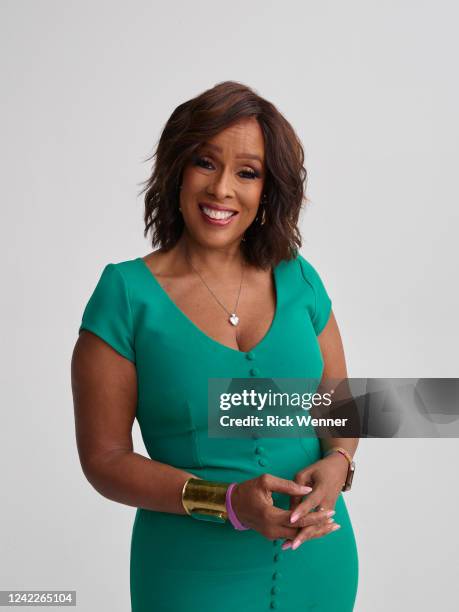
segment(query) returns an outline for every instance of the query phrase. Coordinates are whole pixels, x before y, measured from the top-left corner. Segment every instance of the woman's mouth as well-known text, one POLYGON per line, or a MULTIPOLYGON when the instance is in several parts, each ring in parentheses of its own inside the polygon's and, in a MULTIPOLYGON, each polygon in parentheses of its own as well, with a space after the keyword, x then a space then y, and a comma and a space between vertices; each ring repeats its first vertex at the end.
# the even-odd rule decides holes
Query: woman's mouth
POLYGON ((239 213, 236 211, 218 210, 214 208, 201 204, 199 204, 200 211, 203 218, 209 223, 213 225, 225 226, 232 222, 232 219, 239 213))

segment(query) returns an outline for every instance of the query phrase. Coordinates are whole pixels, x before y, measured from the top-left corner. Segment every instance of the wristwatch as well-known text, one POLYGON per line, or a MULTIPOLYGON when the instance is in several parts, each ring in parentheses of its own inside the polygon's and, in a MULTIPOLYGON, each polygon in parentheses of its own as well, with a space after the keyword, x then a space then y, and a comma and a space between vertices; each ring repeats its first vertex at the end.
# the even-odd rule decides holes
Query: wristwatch
POLYGON ((342 491, 349 491, 351 488, 355 470, 355 463, 351 456, 344 448, 340 447, 332 447, 324 454, 324 458, 333 452, 338 452, 344 456, 348 462, 348 470, 345 482, 342 488, 342 491))

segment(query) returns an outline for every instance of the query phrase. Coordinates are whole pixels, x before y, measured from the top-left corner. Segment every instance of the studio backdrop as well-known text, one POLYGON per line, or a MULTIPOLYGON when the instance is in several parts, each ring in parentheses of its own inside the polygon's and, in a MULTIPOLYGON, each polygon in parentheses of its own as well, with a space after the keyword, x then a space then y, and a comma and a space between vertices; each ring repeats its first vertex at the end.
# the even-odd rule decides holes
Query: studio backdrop
MULTIPOLYGON (((150 2, 137 0, 129 3, 2 0, 0 10, 3 89, 1 156, 2 178, 2 379, 0 569, 0 591, 75 591, 79 611, 129 611, 129 554, 134 507, 116 503, 98 494, 83 476, 76 447, 69 363, 85 305, 106 265, 147 255, 152 246, 143 233, 143 202, 139 188, 151 171, 151 154, 168 117, 176 106, 227 79, 245 84, 275 104, 294 127, 304 147, 308 203, 301 215, 302 255, 318 270, 330 296, 343 341, 349 377, 359 381, 411 379, 414 389, 418 380, 455 379, 458 375, 458 186, 458 91, 456 74, 458 9, 454 2, 299 2, 150 2)), ((362 436, 355 458, 358 468, 346 500, 360 553, 356 612, 457 611, 458 531, 456 526, 458 441, 442 420, 442 431, 410 424, 395 435, 379 426, 362 436)), ((394 403, 412 417, 423 402, 410 404, 398 397, 394 403)), ((135 451, 147 456, 137 422, 133 431, 135 451)), ((451 426, 457 425, 457 398, 453 387, 451 426)), ((435 414, 435 388, 428 401, 435 414)))

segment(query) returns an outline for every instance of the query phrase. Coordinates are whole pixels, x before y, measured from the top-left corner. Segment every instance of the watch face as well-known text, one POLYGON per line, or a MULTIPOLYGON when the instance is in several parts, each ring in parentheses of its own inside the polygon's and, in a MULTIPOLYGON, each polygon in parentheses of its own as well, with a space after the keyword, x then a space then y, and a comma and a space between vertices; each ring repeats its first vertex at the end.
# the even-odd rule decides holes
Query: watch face
POLYGON ((346 484, 346 490, 348 490, 351 488, 355 470, 355 463, 353 462, 350 463, 346 484))

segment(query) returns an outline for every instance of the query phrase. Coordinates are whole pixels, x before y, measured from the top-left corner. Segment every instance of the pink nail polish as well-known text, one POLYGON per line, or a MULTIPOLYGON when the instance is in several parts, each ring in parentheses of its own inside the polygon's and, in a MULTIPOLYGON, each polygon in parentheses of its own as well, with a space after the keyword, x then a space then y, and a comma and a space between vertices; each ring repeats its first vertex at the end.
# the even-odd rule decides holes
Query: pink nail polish
POLYGON ((291 541, 287 541, 280 547, 284 550, 288 549, 289 548, 292 546, 292 542, 291 541))
POLYGON ((299 514, 295 514, 295 512, 292 516, 291 514, 290 521, 291 523, 295 522, 299 517, 299 514))
POLYGON ((300 546, 301 542, 299 541, 294 541, 292 545, 292 550, 295 550, 296 549, 300 546))

